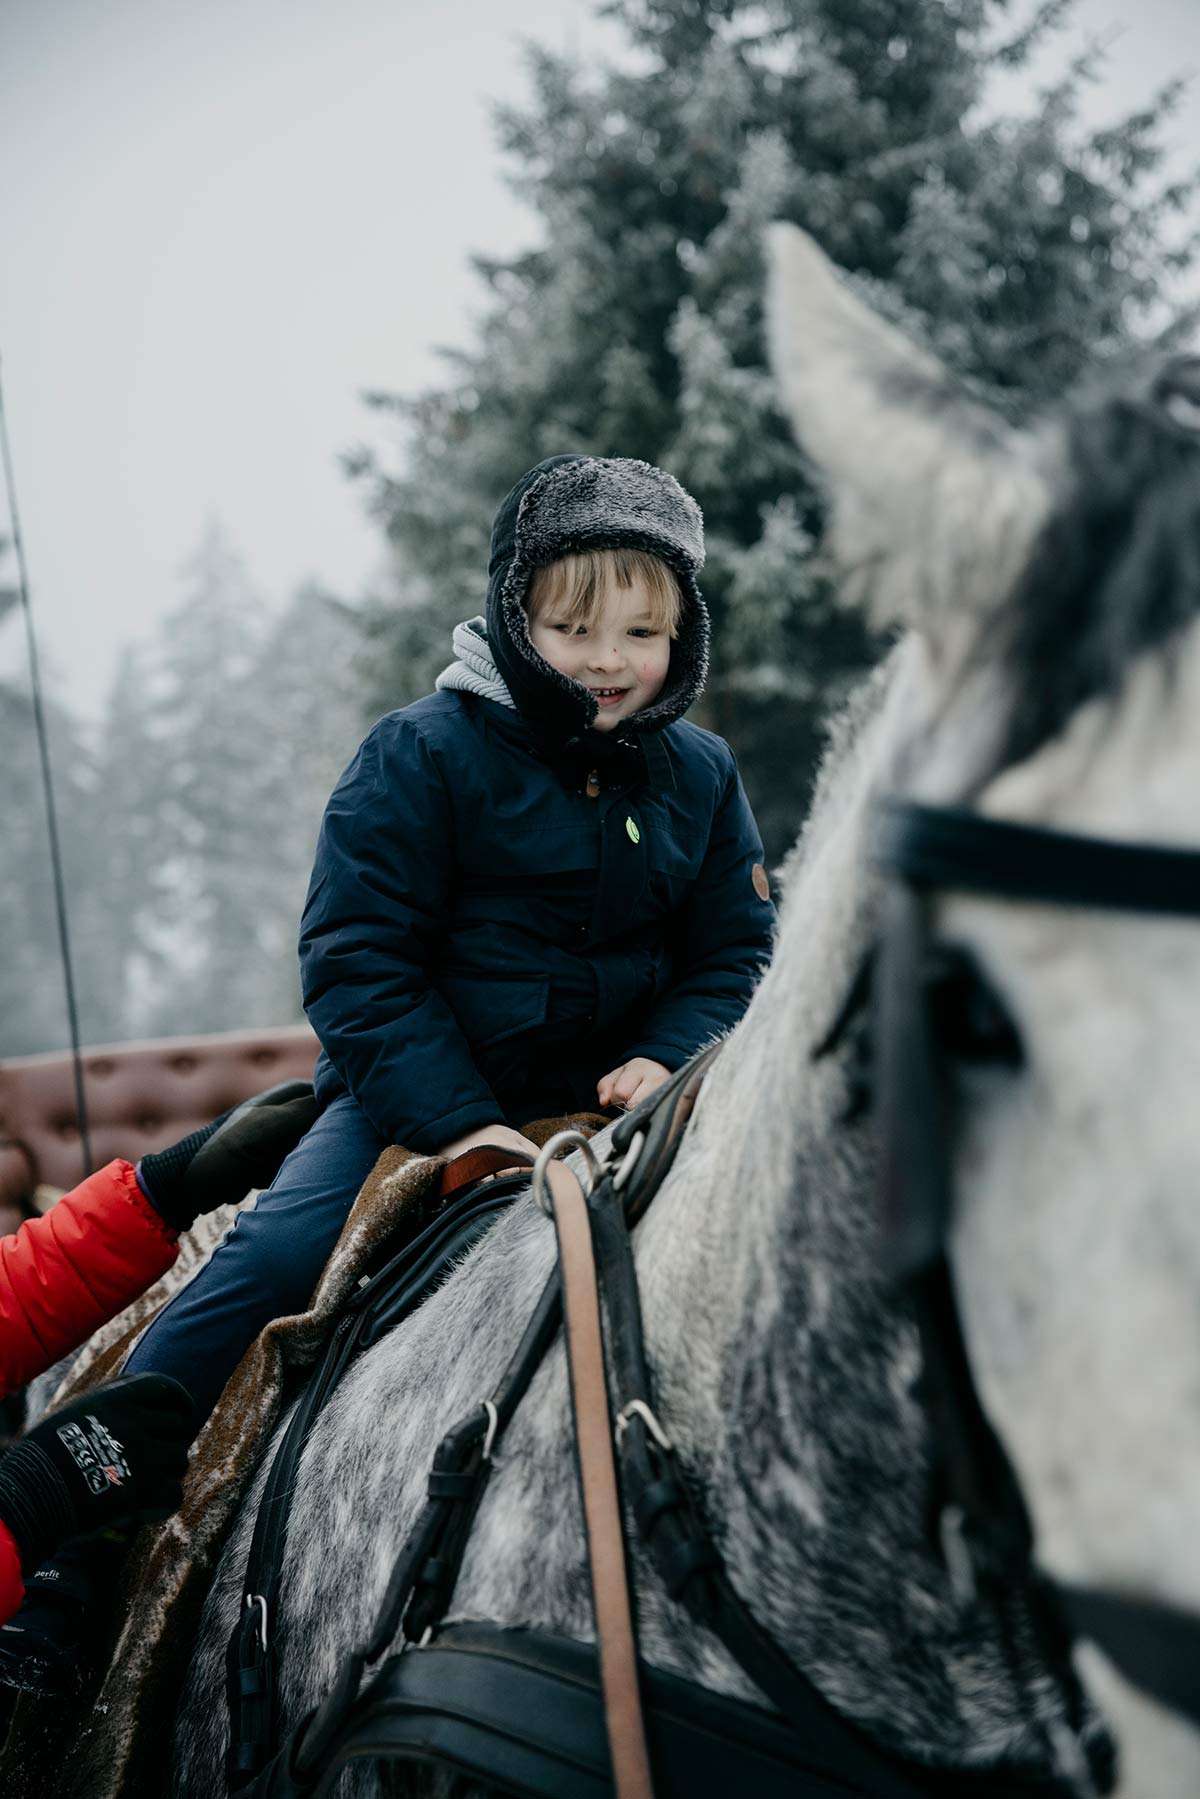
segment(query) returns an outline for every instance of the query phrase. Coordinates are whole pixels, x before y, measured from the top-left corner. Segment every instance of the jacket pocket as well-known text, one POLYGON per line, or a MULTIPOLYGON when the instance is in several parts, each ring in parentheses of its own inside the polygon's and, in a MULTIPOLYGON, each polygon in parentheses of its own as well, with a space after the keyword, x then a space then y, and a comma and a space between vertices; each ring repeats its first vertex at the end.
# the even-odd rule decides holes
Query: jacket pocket
POLYGON ((483 1049, 540 1026, 546 1019, 550 984, 548 976, 502 978, 443 973, 437 984, 473 1049, 483 1049))
POLYGON ((708 841, 700 835, 675 833, 671 836, 652 836, 649 849, 650 891, 654 903, 660 908, 672 912, 686 900, 702 868, 708 841))

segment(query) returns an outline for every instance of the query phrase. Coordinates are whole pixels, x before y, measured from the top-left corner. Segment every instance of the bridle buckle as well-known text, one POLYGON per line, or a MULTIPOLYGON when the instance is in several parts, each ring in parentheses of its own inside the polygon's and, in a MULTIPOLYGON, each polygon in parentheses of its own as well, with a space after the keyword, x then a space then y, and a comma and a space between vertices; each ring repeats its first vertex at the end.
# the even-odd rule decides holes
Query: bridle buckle
POLYGON ((253 1612, 257 1606, 261 1611, 258 1629, 259 1640, 263 1654, 267 1654, 268 1646, 268 1607, 266 1597, 261 1594, 246 1595, 246 1610, 248 1614, 253 1612))
POLYGON ((961 1607, 973 1603, 978 1599, 978 1582, 975 1562, 969 1542, 966 1515, 961 1506, 955 1503, 947 1503, 941 1510, 938 1521, 938 1535, 941 1552, 953 1595, 961 1607))

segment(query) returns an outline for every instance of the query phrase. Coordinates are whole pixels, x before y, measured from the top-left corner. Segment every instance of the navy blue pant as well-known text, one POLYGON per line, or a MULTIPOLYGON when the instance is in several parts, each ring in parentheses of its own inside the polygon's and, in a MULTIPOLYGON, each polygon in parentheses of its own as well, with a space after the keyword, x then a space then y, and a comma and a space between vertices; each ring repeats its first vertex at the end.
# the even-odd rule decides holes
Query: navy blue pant
POLYGON ((234 1227, 197 1276, 160 1312, 127 1360, 126 1373, 160 1372, 180 1381, 196 1401, 196 1431, 211 1413, 225 1384, 250 1344, 270 1320, 305 1310, 353 1202, 387 1142, 368 1121, 352 1097, 345 1094, 332 1102, 282 1165, 270 1189, 260 1194, 254 1207, 239 1214, 234 1227))

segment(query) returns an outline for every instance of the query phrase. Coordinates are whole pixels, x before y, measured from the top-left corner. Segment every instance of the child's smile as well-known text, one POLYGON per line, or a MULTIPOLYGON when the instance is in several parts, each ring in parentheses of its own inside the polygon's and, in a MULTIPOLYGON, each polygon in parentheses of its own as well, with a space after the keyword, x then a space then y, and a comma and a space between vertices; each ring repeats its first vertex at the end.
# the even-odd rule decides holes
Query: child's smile
POLYGON ((589 620, 572 620, 562 602, 546 604, 529 621, 530 638, 535 648, 555 669, 584 686, 597 700, 598 711, 593 728, 606 732, 655 700, 666 678, 670 657, 670 638, 666 630, 654 628, 650 597, 636 577, 628 588, 610 582, 589 620))

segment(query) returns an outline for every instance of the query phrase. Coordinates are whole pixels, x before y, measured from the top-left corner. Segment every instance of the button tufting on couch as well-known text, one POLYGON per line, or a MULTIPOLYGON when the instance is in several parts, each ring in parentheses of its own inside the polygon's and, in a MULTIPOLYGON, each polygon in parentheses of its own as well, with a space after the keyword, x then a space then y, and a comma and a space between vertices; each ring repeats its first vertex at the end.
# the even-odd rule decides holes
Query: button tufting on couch
MULTIPOLYGON (((250 1095, 284 1080, 311 1077, 319 1045, 309 1026, 300 1026, 98 1047, 84 1051, 83 1061, 93 1159, 97 1167, 118 1156, 131 1160, 166 1146, 250 1095)), ((53 1053, 0 1062, 0 1205, 43 1185, 65 1191, 85 1176, 75 1100, 74 1070, 69 1053, 53 1053)))

